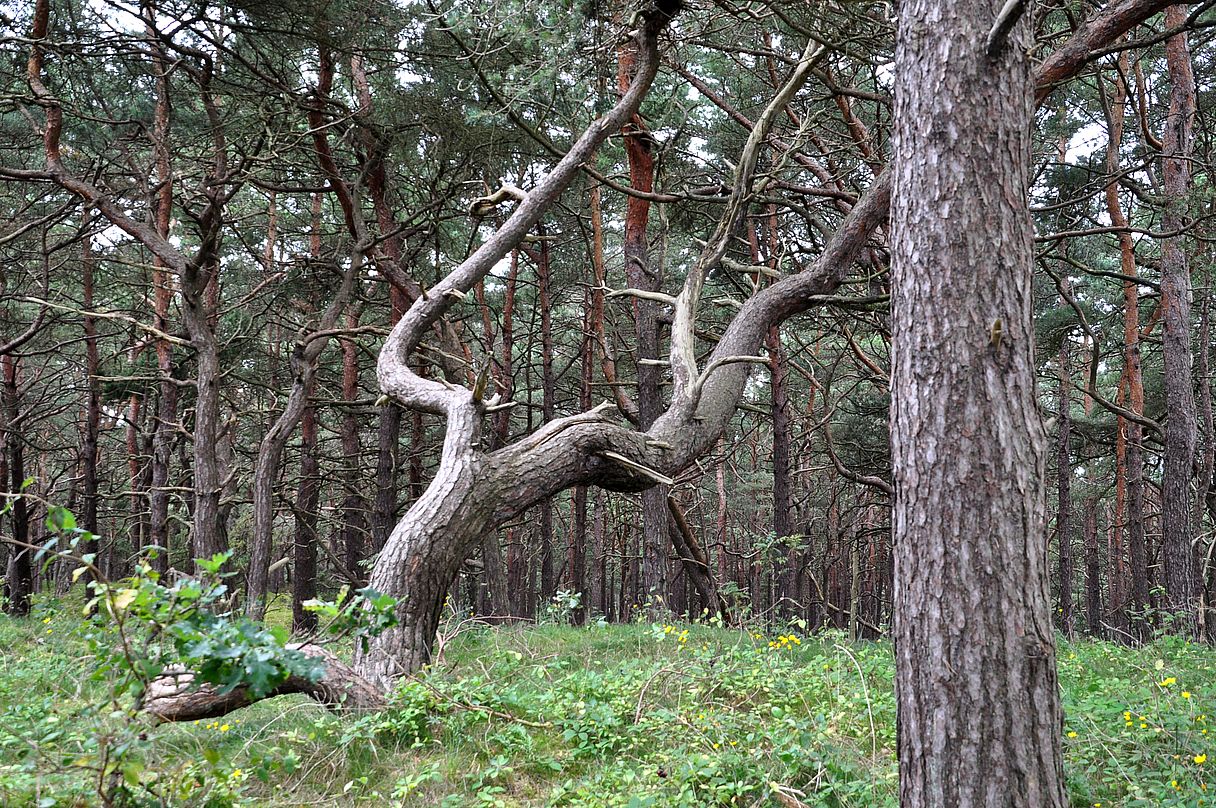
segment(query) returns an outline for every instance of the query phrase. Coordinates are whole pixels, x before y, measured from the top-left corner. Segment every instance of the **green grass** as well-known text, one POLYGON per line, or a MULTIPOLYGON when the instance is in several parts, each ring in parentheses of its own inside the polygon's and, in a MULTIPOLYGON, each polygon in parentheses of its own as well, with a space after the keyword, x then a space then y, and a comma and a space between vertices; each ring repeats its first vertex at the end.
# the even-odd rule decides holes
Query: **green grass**
MULTIPOLYGON (((636 806, 779 805, 778 791, 814 806, 896 806, 897 795, 892 659, 888 643, 848 643, 837 634, 798 638, 708 627, 631 625, 578 629, 554 626, 470 630, 449 639, 433 671, 398 688, 391 709, 359 717, 332 715, 300 697, 276 698, 218 720, 147 729, 133 777, 168 795, 171 805, 340 806, 352 805, 491 806, 537 805, 636 806)), ((1140 650, 1094 642, 1061 643, 1060 674, 1067 716, 1063 731, 1070 795, 1074 806, 1197 806, 1211 801, 1206 785, 1216 757, 1207 729, 1216 695, 1212 671, 1216 650, 1164 639, 1140 650)), ((0 619, 0 805, 96 805, 94 778, 85 766, 99 736, 116 733, 123 719, 104 704, 105 684, 88 680, 90 662, 77 603, 43 603, 29 620, 0 619)))

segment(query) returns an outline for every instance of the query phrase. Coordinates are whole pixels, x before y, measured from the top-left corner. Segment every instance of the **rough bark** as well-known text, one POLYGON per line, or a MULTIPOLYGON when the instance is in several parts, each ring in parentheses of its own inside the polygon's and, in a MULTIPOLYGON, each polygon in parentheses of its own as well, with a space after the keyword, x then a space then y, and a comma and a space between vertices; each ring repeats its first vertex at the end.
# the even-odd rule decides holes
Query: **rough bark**
MULTIPOLYGON (((1199 581, 1193 539, 1191 492, 1194 456, 1197 437, 1196 406, 1193 386, 1190 320, 1192 290, 1188 259, 1181 235, 1164 241, 1161 268, 1164 372, 1167 411, 1162 499, 1162 554, 1164 563, 1166 600, 1164 606, 1179 622, 1174 628, 1192 634, 1198 629, 1199 581)), ((1166 43, 1166 59, 1171 85, 1170 103, 1163 136, 1163 187, 1166 207, 1162 219, 1162 228, 1171 233, 1186 224, 1193 146, 1193 127, 1196 105, 1196 90, 1186 32, 1170 37, 1166 43)), ((1167 28, 1186 22, 1186 5, 1171 5, 1164 14, 1167 28)))
POLYGON ((1101 618, 1101 579, 1097 529, 1097 497, 1088 497, 1083 505, 1084 523, 1086 613, 1087 632, 1092 637, 1100 638, 1104 635, 1101 618))
POLYGON ((895 63, 894 188, 891 204, 893 357, 891 433, 894 482, 896 684, 901 805, 911 808, 951 805, 1041 808, 1066 806, 1060 740, 1062 724, 1050 603, 1045 504, 1046 437, 1036 398, 1032 295, 1033 233, 1027 206, 1034 88, 1028 54, 1029 24, 1020 20, 994 48, 985 39, 1001 4, 986 0, 904 0, 895 63))

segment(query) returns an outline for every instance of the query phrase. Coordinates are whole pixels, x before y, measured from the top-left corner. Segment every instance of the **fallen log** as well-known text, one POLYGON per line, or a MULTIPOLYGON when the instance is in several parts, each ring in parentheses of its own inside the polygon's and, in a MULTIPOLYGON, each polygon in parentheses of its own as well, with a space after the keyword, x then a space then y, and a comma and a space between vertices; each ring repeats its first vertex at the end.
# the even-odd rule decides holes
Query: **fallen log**
POLYGON ((329 708, 336 710, 371 711, 385 706, 385 692, 359 675, 348 665, 327 649, 313 644, 293 644, 288 647, 323 662, 323 674, 315 681, 299 676, 292 676, 266 695, 256 696, 246 687, 240 687, 224 692, 216 685, 197 682, 195 674, 183 668, 170 669, 152 681, 144 695, 143 710, 161 722, 177 722, 219 717, 268 697, 296 693, 305 694, 329 708))

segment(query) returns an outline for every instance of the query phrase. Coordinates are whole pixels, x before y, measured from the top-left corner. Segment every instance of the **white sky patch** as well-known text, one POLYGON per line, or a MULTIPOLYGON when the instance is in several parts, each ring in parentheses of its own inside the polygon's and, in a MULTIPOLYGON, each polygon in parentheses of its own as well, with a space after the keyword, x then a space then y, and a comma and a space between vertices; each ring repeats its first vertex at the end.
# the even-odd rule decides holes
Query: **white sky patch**
POLYGON ((490 272, 491 275, 498 278, 505 278, 509 275, 511 263, 511 258, 509 253, 500 259, 491 267, 490 272))
POLYGON ((115 225, 111 225, 106 228, 94 236, 94 243, 103 247, 114 247, 119 244, 129 240, 129 236, 120 228, 115 225))
POLYGON ((1097 123, 1091 123, 1081 128, 1070 140, 1066 149, 1065 160, 1067 164, 1078 164, 1082 158, 1088 157, 1100 148, 1106 145, 1107 135, 1105 127, 1097 123))
POLYGON ((425 80, 424 76, 404 67, 396 70, 396 76, 399 86, 406 87, 418 84, 425 80))
MULTIPOLYGON (((106 21, 112 31, 125 33, 138 33, 144 31, 144 24, 137 12, 98 0, 89 0, 88 7, 106 21)), ((163 24, 168 22, 168 18, 160 19, 158 14, 158 23, 163 24)))
POLYGON ((885 90, 889 92, 893 88, 894 74, 894 61, 879 64, 875 66, 875 75, 876 83, 885 90))
POLYGON ((712 155, 707 151, 708 141, 703 138, 696 136, 692 136, 689 140, 688 149, 691 153, 708 162, 712 159, 712 155))

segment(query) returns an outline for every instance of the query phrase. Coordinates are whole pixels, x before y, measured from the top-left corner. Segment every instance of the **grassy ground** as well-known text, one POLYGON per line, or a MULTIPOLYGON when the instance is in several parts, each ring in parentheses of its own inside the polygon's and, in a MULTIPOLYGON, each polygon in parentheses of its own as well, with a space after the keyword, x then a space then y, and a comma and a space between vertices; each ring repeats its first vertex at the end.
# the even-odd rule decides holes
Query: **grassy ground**
MULTIPOLYGON (((579 629, 551 626, 468 630, 450 639, 431 673, 401 685, 390 710, 359 718, 334 716, 297 697, 273 699, 219 720, 152 728, 136 743, 127 776, 152 785, 172 805, 346 806, 350 805, 541 806, 796 805, 781 794, 812 806, 896 806, 897 796, 892 660, 888 644, 850 644, 838 635, 772 634, 698 626, 629 625, 579 629)), ((1061 645, 1060 670, 1067 717, 1063 731, 1070 794, 1075 807, 1210 805, 1208 776, 1216 765, 1216 746, 1208 736, 1209 715, 1216 717, 1215 651, 1170 639, 1138 650, 1089 641, 1061 645)), ((106 706, 104 677, 94 683, 76 604, 44 603, 33 617, 18 621, 0 617, 0 805, 96 805, 96 777, 90 773, 101 738, 121 739, 122 713, 106 706)))

